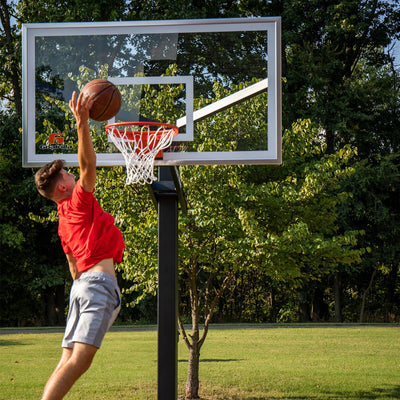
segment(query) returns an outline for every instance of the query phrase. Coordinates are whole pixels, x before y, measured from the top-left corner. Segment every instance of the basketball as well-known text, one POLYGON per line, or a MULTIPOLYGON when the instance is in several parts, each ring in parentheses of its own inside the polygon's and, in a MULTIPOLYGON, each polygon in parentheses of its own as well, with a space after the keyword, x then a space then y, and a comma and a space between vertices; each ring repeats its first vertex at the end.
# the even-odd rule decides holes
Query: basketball
POLYGON ((111 119, 119 112, 121 105, 121 95, 117 87, 112 83, 104 79, 94 79, 86 84, 82 89, 82 93, 92 97, 94 101, 89 114, 90 118, 97 121, 105 121, 111 119))

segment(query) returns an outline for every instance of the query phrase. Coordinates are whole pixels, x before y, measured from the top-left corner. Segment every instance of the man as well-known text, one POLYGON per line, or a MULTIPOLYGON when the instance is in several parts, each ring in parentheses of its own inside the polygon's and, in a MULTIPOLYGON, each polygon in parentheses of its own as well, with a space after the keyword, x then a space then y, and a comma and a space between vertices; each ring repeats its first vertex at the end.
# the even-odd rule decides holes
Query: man
POLYGON ((114 264, 122 261, 122 256, 125 245, 120 231, 114 224, 114 217, 103 211, 93 195, 96 179, 96 158, 88 126, 89 112, 94 100, 80 93, 78 100, 74 91, 69 105, 76 119, 78 138, 78 158, 80 169, 80 179, 75 184, 75 177, 63 168, 65 162, 56 160, 42 167, 35 175, 36 186, 40 194, 56 202, 59 216, 59 234, 63 249, 66 255, 72 277, 74 281, 71 289, 69 310, 64 338, 62 344, 63 349, 60 361, 47 383, 41 400, 55 400, 62 399, 76 381, 90 366, 96 352, 100 346, 106 332, 115 320, 120 308, 120 294, 115 275, 114 264))

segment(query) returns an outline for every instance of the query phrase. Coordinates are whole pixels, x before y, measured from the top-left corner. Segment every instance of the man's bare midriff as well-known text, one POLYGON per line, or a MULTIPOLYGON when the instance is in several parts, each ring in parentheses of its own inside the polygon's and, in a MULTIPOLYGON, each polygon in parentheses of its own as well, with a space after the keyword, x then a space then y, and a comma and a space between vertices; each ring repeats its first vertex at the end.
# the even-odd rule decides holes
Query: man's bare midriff
POLYGON ((115 276, 115 272, 113 260, 112 258, 107 258, 109 259, 104 259, 99 262, 95 265, 89 269, 83 272, 83 273, 88 272, 99 271, 111 274, 111 275, 115 276))

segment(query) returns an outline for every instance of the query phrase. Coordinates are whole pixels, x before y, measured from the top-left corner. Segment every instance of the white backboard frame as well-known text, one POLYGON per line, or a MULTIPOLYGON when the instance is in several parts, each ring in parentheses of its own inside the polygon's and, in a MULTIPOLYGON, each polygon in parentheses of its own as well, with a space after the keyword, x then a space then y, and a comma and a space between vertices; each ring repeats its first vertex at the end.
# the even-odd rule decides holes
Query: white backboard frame
MULTIPOLYGON (((268 150, 246 151, 196 152, 165 152, 163 158, 155 161, 155 165, 160 166, 210 164, 281 164, 281 132, 282 126, 281 77, 281 17, 261 17, 259 18, 238 18, 216 19, 182 20, 101 22, 22 24, 22 54, 23 130, 22 167, 39 167, 56 158, 63 158, 69 166, 78 166, 77 154, 37 154, 35 148, 35 38, 46 36, 104 35, 117 34, 224 32, 249 31, 265 31, 268 35, 268 79, 255 88, 250 87, 246 92, 239 93, 209 105, 208 109, 193 111, 193 107, 189 100, 186 117, 178 119, 177 124, 181 127, 186 125, 186 140, 190 140, 193 136, 194 123, 204 117, 204 113, 210 113, 222 111, 226 105, 225 101, 232 104, 252 95, 258 94, 257 90, 268 90, 268 150)), ((97 166, 111 166, 124 165, 124 157, 119 153, 97 153, 97 166)), ((188 78, 176 76, 176 83, 186 83, 186 89, 193 92, 188 78)), ((110 79, 124 79, 110 77, 110 79)))

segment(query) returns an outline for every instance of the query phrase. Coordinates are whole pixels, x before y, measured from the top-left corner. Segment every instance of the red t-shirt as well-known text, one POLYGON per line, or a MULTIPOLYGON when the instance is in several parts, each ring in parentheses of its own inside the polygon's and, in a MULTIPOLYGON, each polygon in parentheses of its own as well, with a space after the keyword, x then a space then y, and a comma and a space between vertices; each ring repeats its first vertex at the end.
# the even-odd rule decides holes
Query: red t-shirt
POLYGON ((108 258, 113 258, 114 262, 118 263, 122 261, 123 251, 125 247, 124 241, 121 233, 114 223, 114 217, 108 213, 103 211, 93 194, 85 191, 78 180, 73 190, 71 197, 58 203, 59 224, 58 231, 63 249, 66 254, 71 253, 76 259, 76 264, 78 272, 82 272, 90 268, 102 260, 108 258))

